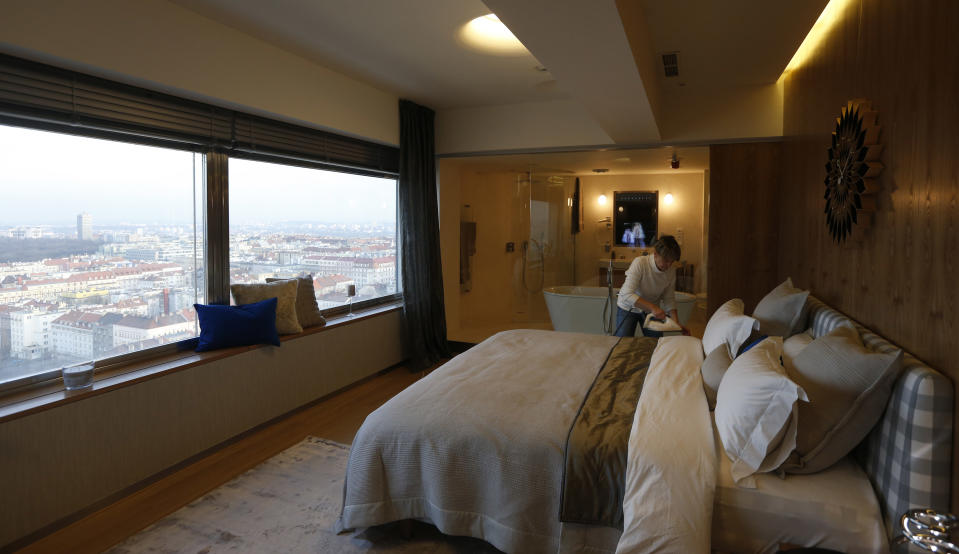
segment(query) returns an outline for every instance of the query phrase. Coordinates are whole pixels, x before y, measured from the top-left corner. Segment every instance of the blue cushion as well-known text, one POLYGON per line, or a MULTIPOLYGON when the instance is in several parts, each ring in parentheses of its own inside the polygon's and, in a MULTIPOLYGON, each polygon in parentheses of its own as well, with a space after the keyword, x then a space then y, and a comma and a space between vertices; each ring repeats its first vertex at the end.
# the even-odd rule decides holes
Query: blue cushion
POLYGON ((264 343, 280 346, 279 340, 275 323, 276 317, 277 297, 255 303, 235 306, 194 304, 200 327, 200 334, 196 351, 200 352, 229 347, 251 345, 264 343))

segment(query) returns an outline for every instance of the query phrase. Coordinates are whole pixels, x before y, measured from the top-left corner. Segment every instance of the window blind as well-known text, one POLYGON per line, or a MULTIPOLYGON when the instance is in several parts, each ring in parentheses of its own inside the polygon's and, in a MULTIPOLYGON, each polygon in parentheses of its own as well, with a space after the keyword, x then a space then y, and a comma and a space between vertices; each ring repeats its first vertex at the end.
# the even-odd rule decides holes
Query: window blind
POLYGON ((327 168, 365 173, 394 175, 398 173, 399 157, 398 148, 257 116, 43 64, 0 54, 0 119, 8 123, 69 133, 161 144, 178 148, 209 149, 246 154, 263 159, 291 159, 327 168))
POLYGON ((399 149, 362 140, 241 113, 236 113, 230 150, 236 153, 247 154, 260 159, 276 158, 310 162, 318 166, 369 174, 397 175, 399 170, 399 149))

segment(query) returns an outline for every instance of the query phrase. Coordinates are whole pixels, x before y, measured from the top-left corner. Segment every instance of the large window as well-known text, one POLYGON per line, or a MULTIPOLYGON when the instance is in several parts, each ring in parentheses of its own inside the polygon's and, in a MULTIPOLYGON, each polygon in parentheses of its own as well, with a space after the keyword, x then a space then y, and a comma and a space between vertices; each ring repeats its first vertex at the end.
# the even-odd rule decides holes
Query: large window
POLYGON ((320 309, 336 308, 347 302, 351 284, 355 294, 354 303, 393 296, 397 291, 396 204, 396 179, 372 177, 233 158, 229 161, 230 283, 262 282, 267 277, 284 278, 309 274, 313 276, 314 288, 320 309))
POLYGON ((396 181, 399 165, 398 148, 231 110, 0 54, 0 391, 57 377, 62 366, 93 359, 101 366, 125 361, 124 354, 149 355, 184 347, 199 333, 193 303, 229 302, 229 284, 312 274, 320 308, 335 311, 348 301, 368 304, 390 300, 397 296, 396 181))
POLYGON ((202 210, 203 156, 195 153, 0 125, 0 188, 3 200, 0 204, 0 384, 44 374, 68 364, 87 360, 109 358, 191 338, 198 334, 193 304, 204 301, 204 256, 202 210))

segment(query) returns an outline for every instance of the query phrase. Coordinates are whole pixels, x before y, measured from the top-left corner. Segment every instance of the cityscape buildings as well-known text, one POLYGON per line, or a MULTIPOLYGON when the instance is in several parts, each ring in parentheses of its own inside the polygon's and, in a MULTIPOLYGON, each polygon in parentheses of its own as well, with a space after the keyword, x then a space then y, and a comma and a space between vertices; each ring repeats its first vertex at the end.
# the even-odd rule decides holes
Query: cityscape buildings
MULTIPOLYGON (((94 233, 91 214, 82 213, 77 216, 76 238, 98 242, 95 253, 60 252, 58 256, 18 261, 10 260, 9 252, 39 251, 43 241, 61 241, 72 238, 68 230, 47 225, 25 225, 0 229, 0 236, 11 242, 0 244, 0 385, 85 360, 105 358, 196 337, 199 331, 193 304, 204 302, 205 278, 202 240, 191 225, 99 225, 94 233)), ((230 280, 234 283, 262 282, 269 277, 284 278, 312 274, 318 305, 322 310, 347 303, 349 285, 356 285, 356 301, 393 294, 397 291, 395 223, 246 226, 230 227, 230 280)))

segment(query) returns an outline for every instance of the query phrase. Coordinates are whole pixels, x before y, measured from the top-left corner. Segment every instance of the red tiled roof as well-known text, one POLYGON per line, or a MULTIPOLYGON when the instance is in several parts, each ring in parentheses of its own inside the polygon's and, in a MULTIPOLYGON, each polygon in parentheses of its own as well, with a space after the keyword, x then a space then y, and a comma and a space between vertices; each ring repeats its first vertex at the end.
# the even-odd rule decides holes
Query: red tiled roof
POLYGON ((75 310, 72 310, 53 321, 54 324, 67 325, 77 327, 91 327, 93 324, 98 322, 103 316, 98 314, 79 311, 75 310))

